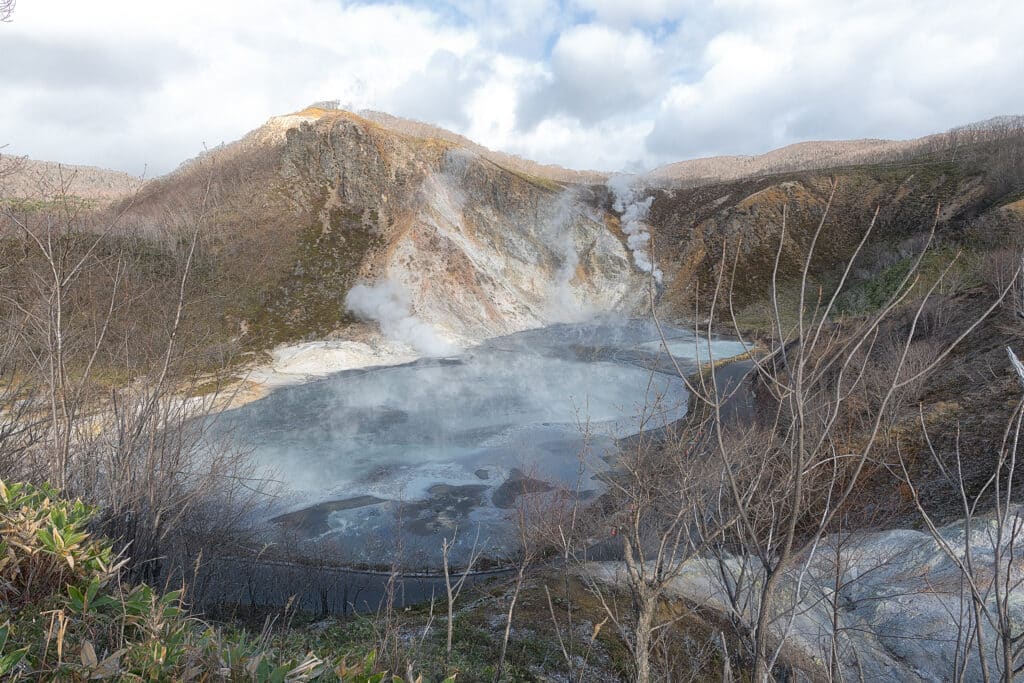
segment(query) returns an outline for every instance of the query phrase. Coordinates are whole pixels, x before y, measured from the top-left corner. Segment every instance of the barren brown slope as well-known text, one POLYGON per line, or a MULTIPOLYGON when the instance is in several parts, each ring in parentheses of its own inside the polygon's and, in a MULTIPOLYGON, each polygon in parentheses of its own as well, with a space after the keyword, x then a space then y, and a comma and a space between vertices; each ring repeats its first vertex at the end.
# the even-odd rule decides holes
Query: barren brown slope
POLYGON ((917 141, 899 141, 866 139, 846 141, 810 141, 797 143, 759 155, 738 155, 711 157, 681 161, 654 169, 647 176, 653 184, 683 184, 702 181, 708 182, 732 180, 772 172, 818 168, 853 164, 908 149, 915 145, 917 141))
POLYGON ((4 156, 0 161, 0 198, 36 199, 45 194, 55 194, 63 187, 66 194, 85 200, 106 201, 118 198, 135 191, 143 183, 140 179, 122 172, 90 166, 81 166, 16 157, 4 156))
POLYGON ((680 161, 651 170, 646 176, 651 185, 680 186, 731 180, 775 173, 827 169, 840 167, 903 161, 940 150, 952 150, 959 146, 969 146, 988 140, 1001 138, 1021 128, 1024 116, 1003 116, 958 127, 945 132, 907 140, 864 139, 854 140, 808 141, 793 144, 758 155, 740 155, 712 157, 680 161))

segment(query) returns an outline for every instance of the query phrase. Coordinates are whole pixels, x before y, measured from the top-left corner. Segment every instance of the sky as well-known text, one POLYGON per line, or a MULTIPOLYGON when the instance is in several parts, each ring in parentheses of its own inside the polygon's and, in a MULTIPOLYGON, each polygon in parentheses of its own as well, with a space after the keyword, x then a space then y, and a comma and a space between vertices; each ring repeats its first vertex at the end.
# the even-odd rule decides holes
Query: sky
POLYGON ((803 140, 916 137, 999 115, 1024 113, 1024 1, 1010 0, 467 0, 373 2, 369 0, 176 0, 172 4, 129 0, 19 0, 9 23, 0 23, 0 144, 2 153, 113 168, 148 177, 168 172, 206 148, 234 140, 271 118, 322 100, 338 100, 346 110, 374 109, 446 127, 491 148, 571 168, 634 172, 684 159, 727 154, 756 154, 803 140))

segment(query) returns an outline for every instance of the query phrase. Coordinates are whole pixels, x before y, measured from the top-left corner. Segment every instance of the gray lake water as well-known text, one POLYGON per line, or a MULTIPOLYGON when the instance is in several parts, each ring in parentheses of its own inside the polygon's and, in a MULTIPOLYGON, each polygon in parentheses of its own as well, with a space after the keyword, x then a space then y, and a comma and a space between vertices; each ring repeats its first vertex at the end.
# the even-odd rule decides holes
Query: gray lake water
MULTIPOLYGON (((554 326, 494 339, 450 359, 426 359, 404 365, 342 372, 311 383, 278 389, 260 400, 223 414, 221 424, 236 444, 250 450, 260 469, 283 483, 285 492, 266 517, 268 536, 283 557, 329 558, 339 563, 434 568, 439 564, 441 539, 456 537, 453 561, 465 560, 474 544, 490 559, 500 560, 513 549, 511 513, 518 495, 546 495, 579 489, 584 498, 598 495, 602 484, 594 476, 604 469, 618 439, 636 433, 645 414, 648 428, 661 427, 684 416, 688 397, 682 380, 665 371, 664 349, 654 325, 633 321, 554 326)), ((684 331, 668 330, 672 352, 684 372, 694 371, 709 352, 684 331)), ((735 342, 722 341, 711 346, 713 358, 737 354, 735 342)))

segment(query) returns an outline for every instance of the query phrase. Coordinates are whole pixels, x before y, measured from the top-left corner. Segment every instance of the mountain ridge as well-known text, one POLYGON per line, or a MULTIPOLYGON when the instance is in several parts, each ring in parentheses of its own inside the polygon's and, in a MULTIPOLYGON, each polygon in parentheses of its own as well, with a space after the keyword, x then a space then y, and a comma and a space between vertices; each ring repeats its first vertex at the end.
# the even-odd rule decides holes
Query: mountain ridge
MULTIPOLYGON (((624 232, 625 204, 616 211, 613 191, 602 182, 565 182, 562 168, 519 166, 455 134, 436 137, 437 128, 376 114, 371 118, 343 110, 314 106, 269 120, 236 142, 215 148, 144 184, 133 196, 115 203, 126 219, 147 234, 159 234, 169 215, 208 205, 211 258, 219 263, 218 305, 210 309, 228 339, 240 335, 258 346, 321 337, 355 322, 344 301, 355 284, 394 279, 408 295, 409 312, 459 338, 477 340, 603 310, 632 314, 644 304, 645 276, 633 251, 645 238, 624 232)), ((880 208, 879 240, 908 239, 932 221, 936 201, 944 204, 940 228, 964 221, 1013 189, 1020 144, 1002 141, 1022 120, 1018 117, 977 124, 909 143, 848 141, 811 168, 767 172, 770 165, 786 158, 812 159, 826 143, 802 143, 765 157, 741 177, 688 183, 665 182, 652 175, 634 177, 636 209, 649 200, 649 228, 659 269, 666 273, 658 295, 660 311, 689 318, 695 293, 711 285, 721 253, 742 238, 748 277, 737 283, 736 304, 753 305, 766 284, 765 271, 775 252, 773 233, 788 202, 791 206, 785 257, 795 262, 828 200, 830 184, 839 182, 829 264, 844 259, 850 240, 880 208), (889 150, 880 162, 843 166, 840 161, 878 149, 889 150)))
MULTIPOLYGON (((136 190, 142 185, 179 172, 197 159, 218 155, 235 146, 273 139, 293 127, 325 118, 365 121, 401 135, 422 140, 435 140, 468 150, 501 167, 534 178, 561 184, 591 185, 604 183, 617 173, 613 171, 572 169, 553 164, 544 164, 515 155, 491 149, 459 134, 436 125, 372 110, 348 111, 329 103, 316 103, 291 113, 274 116, 236 141, 224 144, 185 161, 168 173, 149 180, 142 180, 124 172, 88 165, 78 165, 6 155, 0 161, 17 167, 9 170, 0 187, 5 196, 29 197, 41 182, 51 188, 59 186, 61 172, 74 175, 73 194, 82 198, 105 201, 115 199, 136 190)), ((946 131, 904 140, 874 138, 800 141, 759 154, 743 155, 722 155, 680 160, 637 174, 647 186, 668 188, 708 184, 769 174, 889 161, 931 147, 947 145, 958 136, 977 140, 1005 129, 1021 126, 1024 116, 1003 115, 954 127, 946 131)))

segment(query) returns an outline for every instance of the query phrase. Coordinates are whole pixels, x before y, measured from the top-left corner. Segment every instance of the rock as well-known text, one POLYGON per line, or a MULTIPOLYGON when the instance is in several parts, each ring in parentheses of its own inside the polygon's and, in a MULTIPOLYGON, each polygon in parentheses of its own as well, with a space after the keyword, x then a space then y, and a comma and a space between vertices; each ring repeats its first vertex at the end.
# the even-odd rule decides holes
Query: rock
MULTIPOLYGON (((929 533, 903 529, 894 530, 823 539, 813 555, 786 574, 779 588, 774 635, 785 639, 787 657, 793 661, 815 663, 825 669, 830 658, 833 608, 837 616, 840 665, 848 680, 950 681, 957 662, 965 661, 964 644, 958 641, 957 621, 962 614, 965 635, 970 629, 970 594, 966 592, 957 563, 944 552, 929 533), (837 565, 839 569, 839 591, 835 590, 837 565)), ((987 594, 987 608, 995 615, 995 597, 991 590, 994 565, 994 539, 999 527, 995 517, 975 519, 969 535, 963 521, 939 529, 940 536, 959 559, 963 557, 968 538, 980 590, 987 594)), ((671 596, 727 617, 730 609, 716 560, 701 558, 688 562, 670 589, 671 596)), ((1010 562, 1003 558, 1004 579, 1012 587, 1008 602, 1015 634, 1024 628, 1024 564, 1018 558, 1010 562)), ((621 563, 590 564, 585 571, 598 580, 613 585, 624 586, 621 563)), ((984 619, 983 634, 989 672, 999 672, 994 625, 984 619)), ((756 588, 762 575, 750 559, 727 557, 721 560, 734 576, 745 562, 751 579, 745 589, 756 588)), ((1016 544, 1024 543, 1024 533, 1020 529, 1024 508, 1014 506, 1004 529, 1004 553, 1016 522, 1018 535, 1016 544)), ((982 680, 981 666, 975 649, 968 651, 966 680, 982 680)), ((749 624, 755 620, 752 608, 742 615, 749 624)))

